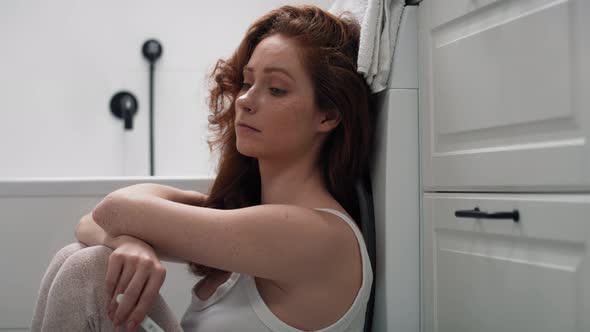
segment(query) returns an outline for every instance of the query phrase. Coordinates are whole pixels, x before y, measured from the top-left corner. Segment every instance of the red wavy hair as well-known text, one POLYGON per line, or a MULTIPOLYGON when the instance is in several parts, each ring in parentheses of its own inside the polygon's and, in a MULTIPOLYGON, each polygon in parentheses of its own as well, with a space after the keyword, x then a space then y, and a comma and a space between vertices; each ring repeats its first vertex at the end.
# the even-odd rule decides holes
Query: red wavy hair
MULTIPOLYGON (((235 102, 243 81, 243 68, 248 62, 256 46, 266 37, 277 34, 292 38, 301 48, 304 66, 312 81, 317 105, 321 110, 336 109, 341 113, 341 123, 330 133, 321 150, 320 162, 325 183, 329 191, 355 220, 359 215, 354 184, 367 170, 372 140, 373 122, 371 92, 363 76, 357 72, 357 58, 359 45, 360 29, 358 22, 351 17, 344 15, 337 17, 317 7, 305 6, 284 6, 271 11, 254 22, 249 28, 238 48, 228 60, 219 59, 210 77, 211 83, 209 101, 209 127, 213 135, 208 141, 211 149, 219 148, 220 154, 217 175, 212 186, 205 206, 220 209, 234 209, 260 204, 261 194, 260 176, 257 159, 240 154, 236 147, 236 137, 234 125, 235 111, 235 102)), ((196 275, 203 276, 217 269, 191 262, 189 267, 196 275)))

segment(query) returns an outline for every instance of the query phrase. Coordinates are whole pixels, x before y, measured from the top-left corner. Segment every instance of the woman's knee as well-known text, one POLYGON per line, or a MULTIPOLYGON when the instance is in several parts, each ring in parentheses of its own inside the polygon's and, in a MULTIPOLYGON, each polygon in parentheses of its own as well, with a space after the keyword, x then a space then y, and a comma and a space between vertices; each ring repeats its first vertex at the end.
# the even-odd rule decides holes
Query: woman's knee
POLYGON ((77 242, 69 244, 57 251, 51 260, 48 269, 46 273, 56 273, 61 267, 68 258, 75 253, 80 250, 86 247, 83 243, 77 242), (50 272, 54 270, 56 272, 50 272))
POLYGON ((61 248, 53 257, 53 261, 58 261, 63 263, 63 262, 73 254, 78 251, 86 247, 87 246, 80 242, 75 242, 61 248))
POLYGON ((66 261, 66 264, 79 266, 84 269, 90 269, 98 265, 102 265, 107 262, 110 255, 113 251, 111 248, 101 245, 86 247, 76 251, 69 256, 66 261))
MULTIPOLYGON (((47 306, 45 310, 57 316, 68 313, 68 319, 79 322, 86 321, 94 316, 106 320, 107 315, 106 311, 111 299, 106 287, 105 278, 108 260, 113 249, 103 246, 93 246, 79 249, 69 255, 57 273, 50 286, 47 293, 47 306)), ((64 249, 61 254, 67 254, 68 250, 64 249)), ((77 328, 74 330, 82 330, 77 328)))
POLYGON ((68 257, 62 266, 60 273, 67 275, 70 280, 75 279, 79 279, 83 282, 88 282, 94 279, 104 282, 104 279, 108 265, 108 259, 113 250, 105 246, 99 245, 97 246, 85 247, 74 252, 68 257))

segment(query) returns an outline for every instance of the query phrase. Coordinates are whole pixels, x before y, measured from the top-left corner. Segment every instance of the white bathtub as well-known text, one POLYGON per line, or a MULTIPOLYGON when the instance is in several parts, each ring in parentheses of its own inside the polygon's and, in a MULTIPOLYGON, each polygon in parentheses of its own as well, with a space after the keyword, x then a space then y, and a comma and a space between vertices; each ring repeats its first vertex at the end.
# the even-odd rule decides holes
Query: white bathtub
MULTIPOLYGON (((90 211, 107 194, 119 188, 138 183, 150 182, 164 184, 187 190, 207 191, 212 179, 207 178, 131 177, 119 178, 15 179, 0 179, 0 272, 0 330, 4 332, 29 331, 38 289, 44 272, 54 254, 62 247, 76 240, 74 234, 75 227, 81 217, 90 211)), ((180 320, 190 300, 190 288, 199 279, 188 272, 187 265, 178 263, 164 262, 168 274, 161 293, 180 320)))

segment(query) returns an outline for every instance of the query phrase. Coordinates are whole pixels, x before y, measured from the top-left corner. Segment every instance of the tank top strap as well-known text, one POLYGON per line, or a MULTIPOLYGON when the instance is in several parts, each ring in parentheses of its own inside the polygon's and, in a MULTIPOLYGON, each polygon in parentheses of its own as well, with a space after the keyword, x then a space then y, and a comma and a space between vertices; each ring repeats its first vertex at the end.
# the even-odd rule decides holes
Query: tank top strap
POLYGON ((315 210, 318 210, 328 212, 335 215, 339 217, 349 224, 354 231, 355 235, 357 235, 358 238, 364 242, 364 238, 360 230, 356 224, 353 220, 343 213, 335 209, 329 208, 315 208, 315 210))
POLYGON ((367 249, 363 234, 359 228, 353 220, 343 213, 337 210, 329 208, 315 208, 315 210, 325 211, 333 214, 339 217, 347 223, 352 229, 357 238, 361 251, 362 258, 363 264, 363 270, 368 273, 372 278, 372 269, 370 264, 370 260, 367 249))

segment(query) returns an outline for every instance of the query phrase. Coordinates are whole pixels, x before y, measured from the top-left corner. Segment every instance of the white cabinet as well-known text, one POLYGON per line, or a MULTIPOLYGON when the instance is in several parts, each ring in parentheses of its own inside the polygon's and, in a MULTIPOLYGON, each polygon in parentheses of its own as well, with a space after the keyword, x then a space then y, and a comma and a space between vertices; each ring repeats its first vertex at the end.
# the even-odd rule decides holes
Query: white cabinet
POLYGON ((590 22, 590 0, 522 0, 504 1, 482 0, 428 0, 421 2, 419 10, 419 91, 423 187, 427 190, 496 191, 546 191, 585 190, 590 188, 590 22))
POLYGON ((420 3, 418 19, 419 117, 422 197, 421 211, 421 332, 590 331, 590 129, 590 0, 427 0, 420 3), (510 213, 519 211, 519 220, 485 218, 484 213, 510 213))
POLYGON ((423 331, 455 332, 460 331, 494 332, 507 331, 563 332, 576 331, 590 331, 590 217, 590 194, 583 195, 457 194, 433 194, 425 194, 423 205, 423 304, 423 331), (521 220, 460 218, 455 216, 456 211, 473 209, 477 207, 485 213, 519 211, 521 220))

